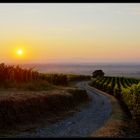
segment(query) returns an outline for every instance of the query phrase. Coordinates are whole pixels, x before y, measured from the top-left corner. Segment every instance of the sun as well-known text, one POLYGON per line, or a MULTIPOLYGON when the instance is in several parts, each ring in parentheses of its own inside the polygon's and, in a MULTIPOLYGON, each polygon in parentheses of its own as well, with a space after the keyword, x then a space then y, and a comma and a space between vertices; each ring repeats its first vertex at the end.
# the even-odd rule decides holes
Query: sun
POLYGON ((23 54, 23 50, 22 49, 18 49, 16 52, 16 53, 18 56, 22 56, 23 54))

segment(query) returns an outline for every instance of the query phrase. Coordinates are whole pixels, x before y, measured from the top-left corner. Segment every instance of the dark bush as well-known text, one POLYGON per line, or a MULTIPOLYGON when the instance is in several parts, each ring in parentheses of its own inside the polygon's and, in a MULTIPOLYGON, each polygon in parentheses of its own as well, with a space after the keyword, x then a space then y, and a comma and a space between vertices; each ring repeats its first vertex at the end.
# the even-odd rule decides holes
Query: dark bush
POLYGON ((92 76, 93 78, 102 77, 104 76, 104 72, 101 70, 95 70, 92 74, 92 76))

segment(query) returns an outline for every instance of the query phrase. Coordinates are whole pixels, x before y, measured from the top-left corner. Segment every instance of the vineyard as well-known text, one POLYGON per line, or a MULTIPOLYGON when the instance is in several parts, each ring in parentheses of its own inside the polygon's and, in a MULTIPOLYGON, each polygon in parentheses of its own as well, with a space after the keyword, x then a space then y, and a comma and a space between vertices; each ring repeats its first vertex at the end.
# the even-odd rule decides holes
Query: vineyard
POLYGON ((7 88, 11 87, 13 88, 25 87, 28 89, 32 90, 37 89, 38 86, 41 90, 42 88, 45 89, 48 85, 48 87, 51 85, 58 85, 67 86, 69 82, 74 81, 84 80, 88 80, 92 77, 90 76, 79 75, 65 74, 57 74, 53 73, 51 74, 39 73, 39 72, 32 69, 22 68, 18 66, 7 65, 3 63, 1 63, 0 66, 0 88, 7 88))
POLYGON ((119 97, 121 92, 124 88, 127 88, 133 85, 134 84, 138 84, 140 81, 139 79, 130 78, 118 77, 112 77, 106 76, 104 77, 96 78, 92 80, 92 86, 93 86, 99 89, 107 92, 108 93, 117 97, 119 97))
POLYGON ((92 86, 105 92, 115 96, 115 97, 121 101, 123 101, 127 106, 131 113, 133 119, 135 119, 140 125, 140 81, 139 79, 131 78, 118 77, 102 76, 104 77, 93 78, 91 83, 91 87, 92 86))

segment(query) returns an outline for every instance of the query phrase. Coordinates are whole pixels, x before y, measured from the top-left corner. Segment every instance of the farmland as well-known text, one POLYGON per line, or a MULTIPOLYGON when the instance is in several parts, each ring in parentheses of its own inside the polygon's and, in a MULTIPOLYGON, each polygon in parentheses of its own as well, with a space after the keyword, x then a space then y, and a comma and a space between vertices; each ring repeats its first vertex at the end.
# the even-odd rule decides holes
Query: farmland
POLYGON ((69 75, 61 74, 50 74, 40 73, 31 69, 24 69, 18 66, 7 65, 3 63, 1 64, 0 65, 0 121, 0 131, 5 130, 16 127, 16 125, 30 124, 34 122, 34 123, 41 120, 44 117, 49 118, 52 114, 56 114, 50 118, 55 120, 56 115, 58 117, 57 113, 61 115, 66 113, 82 104, 86 103, 90 100, 89 99, 88 95, 85 90, 75 89, 77 88, 71 87, 70 88, 69 83, 73 81, 86 80, 90 79, 90 76, 75 75, 67 74, 69 75))
POLYGON ((93 78, 91 83, 90 85, 96 88, 108 93, 109 94, 114 96, 120 101, 124 102, 126 106, 127 106, 131 113, 133 119, 137 121, 137 123, 140 123, 140 93, 140 83, 139 85, 140 80, 138 79, 132 78, 118 77, 105 76, 101 77, 93 78))
POLYGON ((126 88, 128 88, 134 84, 138 84, 140 81, 139 79, 131 78, 118 77, 104 76, 106 77, 97 78, 92 80, 92 86, 93 86, 104 91, 106 91, 110 94, 114 95, 118 97, 123 89, 126 88))
POLYGON ((68 86, 69 83, 73 81, 88 80, 89 80, 91 76, 78 75, 66 74, 62 74, 50 73, 52 74, 46 73, 39 73, 38 71, 34 71, 36 70, 30 68, 30 69, 19 67, 17 64, 16 66, 12 65, 7 65, 3 63, 1 63, 0 66, 0 89, 9 89, 32 90, 46 90, 51 89, 49 88, 55 85, 58 86, 68 86))

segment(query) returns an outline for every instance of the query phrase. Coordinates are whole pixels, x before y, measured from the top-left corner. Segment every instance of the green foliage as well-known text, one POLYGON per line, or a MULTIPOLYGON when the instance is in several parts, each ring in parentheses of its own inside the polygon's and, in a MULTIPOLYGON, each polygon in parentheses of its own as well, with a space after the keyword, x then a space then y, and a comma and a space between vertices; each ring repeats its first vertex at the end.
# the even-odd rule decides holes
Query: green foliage
POLYGON ((122 95, 120 94, 122 89, 129 87, 139 81, 140 80, 132 78, 132 81, 131 78, 118 77, 114 77, 104 76, 106 77, 101 78, 103 77, 98 78, 97 76, 97 78, 93 78, 92 81, 91 85, 101 90, 108 92, 109 94, 113 94, 113 95, 118 98, 122 95))
POLYGON ((140 121, 140 83, 136 84, 133 84, 132 86, 122 90, 122 95, 123 99, 127 105, 130 110, 131 110, 131 115, 132 113, 133 118, 139 121, 140 121))
POLYGON ((133 119, 137 120, 140 125, 140 80, 132 78, 116 77, 106 77, 108 76, 104 77, 104 80, 100 78, 100 79, 98 78, 94 79, 91 84, 93 86, 110 94, 112 94, 117 98, 123 101, 128 107, 131 112, 133 119))

